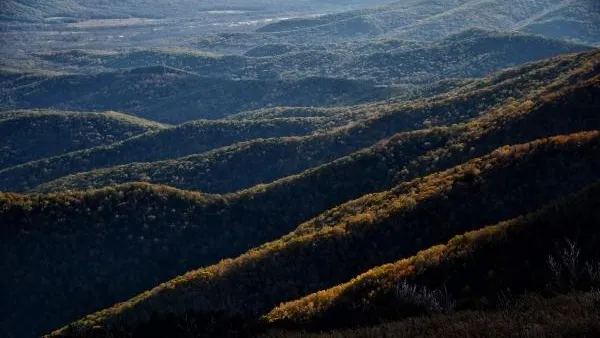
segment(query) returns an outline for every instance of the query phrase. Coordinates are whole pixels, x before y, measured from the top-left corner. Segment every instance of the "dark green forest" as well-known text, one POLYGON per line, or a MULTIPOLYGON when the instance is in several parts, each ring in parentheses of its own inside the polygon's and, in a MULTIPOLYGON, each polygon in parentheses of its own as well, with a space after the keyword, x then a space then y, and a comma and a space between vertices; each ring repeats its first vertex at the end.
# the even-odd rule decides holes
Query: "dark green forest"
POLYGON ((374 1, 200 1, 8 1, 0 9, 0 146, 0 337, 130 338, 135 337, 327 338, 333 337, 600 337, 600 8, 595 1, 530 0, 374 1))

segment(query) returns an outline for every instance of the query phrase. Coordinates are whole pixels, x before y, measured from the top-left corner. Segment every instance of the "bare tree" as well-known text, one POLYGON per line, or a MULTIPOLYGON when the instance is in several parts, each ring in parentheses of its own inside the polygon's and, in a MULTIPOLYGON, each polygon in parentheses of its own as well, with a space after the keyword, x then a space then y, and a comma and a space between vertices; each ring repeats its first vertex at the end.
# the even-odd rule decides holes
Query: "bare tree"
POLYGON ((414 305, 428 313, 449 313, 453 312, 456 304, 451 298, 445 286, 442 289, 430 290, 426 287, 421 287, 409 284, 406 280, 402 280, 396 287, 395 293, 398 300, 403 303, 406 304, 414 305))
POLYGON ((584 262, 581 259, 581 251, 576 242, 566 239, 564 248, 558 251, 556 255, 549 255, 547 261, 548 266, 552 275, 553 286, 559 288, 566 287, 570 290, 575 290, 582 282, 582 280, 589 282, 589 287, 594 288, 600 286, 600 263, 592 261, 584 262))

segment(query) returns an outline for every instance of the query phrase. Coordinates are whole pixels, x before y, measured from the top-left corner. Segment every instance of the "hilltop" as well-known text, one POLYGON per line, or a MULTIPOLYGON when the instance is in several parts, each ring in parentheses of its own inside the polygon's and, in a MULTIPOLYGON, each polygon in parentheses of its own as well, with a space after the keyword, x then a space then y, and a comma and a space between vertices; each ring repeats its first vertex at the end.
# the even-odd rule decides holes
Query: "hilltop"
POLYGON ((170 49, 142 49, 129 52, 88 52, 77 50, 36 54, 39 59, 56 64, 57 68, 71 67, 95 72, 152 65, 165 65, 192 72, 203 76, 222 79, 271 80, 290 79, 294 80, 309 77, 370 80, 382 85, 417 84, 428 84, 442 79, 457 78, 482 77, 504 68, 557 55, 590 50, 588 46, 526 34, 489 31, 475 28, 471 28, 440 40, 418 43, 394 39, 377 39, 359 42, 303 46, 287 44, 277 53, 268 51, 278 47, 268 44, 252 48, 243 55, 218 55, 190 50, 170 49))
MULTIPOLYGON (((368 195, 333 209, 302 225, 295 231, 279 240, 265 244, 233 260, 226 260, 216 265, 188 273, 113 308, 89 316, 77 324, 79 332, 84 332, 97 325, 111 330, 136 329, 138 334, 177 332, 178 316, 190 311, 220 320, 238 316, 249 318, 268 310, 283 301, 334 285, 359 273, 365 269, 413 254, 438 242, 448 240, 455 234, 530 212, 552 201, 552 196, 574 193, 599 179, 597 167, 598 133, 586 133, 541 140, 528 144, 502 148, 484 157, 379 194, 368 195), (163 314, 150 323, 144 317, 153 314, 163 314), (235 289, 229 289, 224 285, 236 285, 235 289), (486 210, 477 214, 473 210, 486 210), (228 292, 215 292, 216 288, 228 292), (289 258, 294 264, 285 263, 289 258), (441 228, 433 224, 445 224, 441 228), (412 236, 399 236, 408 233, 412 236)), ((61 331, 70 335, 76 332, 61 331)))
MULTIPOLYGON (((338 110, 343 114, 358 121, 354 124, 325 132, 312 135, 249 141, 197 155, 151 163, 137 163, 72 175, 38 186, 37 191, 58 191, 66 189, 77 189, 136 181, 142 177, 150 182, 170 185, 186 189, 196 189, 212 193, 225 193, 250 187, 260 183, 266 183, 331 161, 370 146, 399 132, 417 130, 463 122, 505 105, 511 107, 530 100, 539 101, 539 93, 556 91, 596 74, 597 52, 592 52, 544 61, 500 73, 482 82, 461 87, 450 93, 422 101, 395 103, 383 103, 358 107, 349 111, 338 110)), ((26 186, 30 189, 47 180, 42 176, 28 174, 36 171, 34 165, 0 171, 0 181, 4 189, 22 191, 26 186), (17 176, 23 178, 17 182, 12 178, 17 176)))
POLYGON ((161 124, 113 112, 96 113, 52 111, 40 110, 42 111, 12 111, 0 112, 0 169, 77 150, 110 144, 149 131, 163 129, 167 127, 161 124))
POLYGON ((27 74, 13 74, 2 80, 1 103, 0 108, 45 108, 99 110, 115 110, 144 118, 167 123, 175 123, 204 118, 218 118, 238 112, 269 106, 321 106, 351 104, 380 100, 390 97, 396 91, 392 88, 377 87, 368 82, 352 80, 319 78, 307 78, 298 80, 266 81, 254 80, 240 81, 236 80, 207 78, 185 71, 163 66, 153 66, 120 71, 95 74, 53 75, 27 74))
POLYGON ((404 280, 434 288, 444 285, 461 307, 472 307, 485 299, 496 303, 501 301, 500 296, 508 290, 517 295, 527 291, 545 290, 553 280, 552 272, 547 265, 548 255, 575 234, 578 248, 580 262, 598 260, 598 255, 593 248, 597 245, 598 231, 597 225, 600 215, 596 209, 600 201, 600 184, 593 185, 579 193, 556 201, 538 211, 474 231, 458 235, 445 244, 432 247, 408 258, 372 269, 346 283, 310 295, 299 300, 282 304, 265 316, 268 322, 286 322, 288 326, 302 324, 329 325, 335 323, 340 326, 351 325, 358 319, 366 322, 389 316, 384 313, 389 312, 391 318, 402 315, 401 303, 395 304, 393 293, 398 282, 404 280))

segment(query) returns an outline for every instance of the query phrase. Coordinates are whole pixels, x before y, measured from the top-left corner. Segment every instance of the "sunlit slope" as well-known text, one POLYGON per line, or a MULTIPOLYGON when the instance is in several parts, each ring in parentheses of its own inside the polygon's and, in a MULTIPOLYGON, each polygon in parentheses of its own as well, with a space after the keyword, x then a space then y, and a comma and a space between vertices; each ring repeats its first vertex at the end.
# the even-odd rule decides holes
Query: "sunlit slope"
POLYGON ((302 225, 295 231, 277 241, 265 244, 233 260, 226 260, 216 265, 188 273, 128 301, 85 318, 77 324, 83 333, 97 325, 105 328, 115 324, 120 329, 154 332, 158 330, 177 330, 178 316, 187 311, 216 315, 252 317, 265 312, 280 303, 342 282, 372 267, 411 255, 434 244, 448 240, 456 234, 531 212, 559 196, 573 193, 599 179, 599 140, 597 131, 541 140, 528 144, 502 148, 490 154, 455 168, 414 181, 383 193, 368 195, 329 211, 302 225), (152 313, 176 316, 147 322, 152 313))
POLYGON ((569 295, 559 295, 549 298, 533 293, 518 297, 506 307, 499 306, 499 309, 461 310, 451 314, 440 314, 429 316, 421 316, 405 318, 397 321, 385 322, 375 325, 367 325, 359 327, 319 332, 307 332, 303 330, 295 330, 273 329, 264 334, 256 335, 262 338, 336 338, 345 337, 364 338, 381 337, 410 338, 418 336, 449 338, 459 338, 475 335, 485 337, 501 338, 514 336, 515 332, 531 330, 531 323, 535 322, 535 336, 594 336, 600 329, 599 316, 597 312, 596 305, 600 298, 596 292, 581 293, 577 292, 569 295))
MULTIPOLYGON (((92 285, 110 280, 118 281, 122 292, 109 291, 106 300, 117 294, 130 295, 148 280, 153 281, 165 279, 202 265, 214 263, 222 258, 234 256, 251 247, 276 238, 292 230, 297 224, 346 201, 371 193, 388 189, 401 182, 458 164, 502 145, 528 141, 536 138, 600 127, 600 117, 598 113, 598 79, 592 79, 579 85, 548 93, 537 99, 537 104, 526 101, 507 108, 501 107, 469 123, 449 128, 443 127, 399 134, 373 147, 299 174, 211 201, 213 212, 195 211, 195 222, 203 225, 182 239, 168 232, 156 235, 161 241, 150 244, 146 241, 128 242, 132 251, 126 255, 141 262, 161 260, 172 269, 160 270, 154 269, 152 264, 138 266, 135 271, 142 279, 126 281, 112 272, 113 260, 98 264, 98 270, 84 274, 74 271, 61 273, 65 275, 72 274, 83 280, 95 280, 92 285), (167 254, 157 249, 144 250, 149 244, 151 249, 156 246, 177 247, 167 254), (194 257, 186 254, 187 247, 203 247, 194 257), (218 229, 230 234, 224 236, 218 229), (213 227, 215 232, 204 230, 213 227)), ((122 211, 98 215, 94 210, 106 208, 110 210, 121 209, 118 205, 132 203, 129 198, 124 201, 98 205, 98 200, 91 205, 89 214, 55 214, 47 216, 37 210, 26 214, 29 222, 48 224, 48 231, 65 222, 92 236, 98 224, 106 224, 111 228, 120 228, 129 223, 141 224, 147 222, 143 214, 121 219, 122 211)), ((19 258, 20 269, 36 271, 40 268, 36 254, 19 258)), ((97 243, 97 249, 110 258, 115 252, 110 240, 97 243)), ((149 211, 157 219, 147 224, 152 227, 173 221, 149 211)), ((37 244, 42 238, 28 237, 27 241, 21 243, 22 248, 37 244)), ((77 250, 77 255, 83 259, 96 259, 86 250, 77 250)), ((51 261, 63 261, 63 252, 45 258, 51 261)), ((58 202, 57 209, 67 212, 70 204, 58 202)), ((14 216, 12 222, 18 226, 24 220, 14 216)), ((46 239, 46 245, 55 246, 61 241, 56 242, 46 239)), ((154 189, 149 186, 147 194, 155 194, 154 189)), ((61 289, 60 285, 48 284, 54 289, 61 289)), ((96 196, 98 192, 89 192, 84 195, 96 196)), ((47 203, 57 204, 55 200, 49 199, 47 203)), ((123 191, 124 187, 116 187, 117 192, 123 191)), ((171 195, 174 190, 162 189, 171 195)), ((59 195, 69 197, 80 193, 59 195)), ((131 230, 134 235, 140 230, 131 230)), ((149 205, 154 210, 157 205, 149 205)))
POLYGON ((393 318, 411 314, 410 307, 396 300, 393 293, 398 282, 404 280, 434 288, 445 286, 461 307, 477 305, 484 306, 485 301, 497 303, 502 292, 511 292, 516 295, 528 290, 537 291, 544 290, 553 279, 547 261, 549 255, 554 255, 558 247, 566 245, 565 240, 577 241, 581 262, 598 258, 597 246, 600 239, 600 185, 595 184, 581 192, 558 200, 536 212, 454 237, 447 244, 435 246, 408 258, 372 269, 346 283, 310 295, 298 300, 280 305, 265 316, 265 320, 274 324, 340 326, 351 325, 358 321, 367 322, 383 318, 393 318))
MULTIPOLYGON (((324 133, 301 137, 258 140, 239 144, 205 153, 167 161, 122 166, 73 175, 49 183, 39 187, 39 191, 57 191, 67 189, 105 186, 110 184, 137 181, 141 177, 154 183, 166 184, 187 189, 197 189, 208 192, 221 193, 247 188, 260 183, 266 183, 331 161, 363 148, 368 147, 399 132, 414 130, 463 122, 490 111, 494 108, 506 106, 509 111, 516 102, 512 99, 536 98, 541 94, 555 91, 592 77, 599 72, 597 52, 593 52, 553 59, 537 64, 523 66, 523 72, 518 69, 506 71, 480 83, 457 89, 456 92, 427 100, 404 103, 386 103, 356 107, 357 115, 371 116, 352 125, 324 133)), ((8 190, 23 190, 23 186, 31 187, 43 182, 35 176, 29 182, 28 167, 0 172, 0 180, 8 190), (12 180, 15 175, 28 178, 19 182, 12 180)))

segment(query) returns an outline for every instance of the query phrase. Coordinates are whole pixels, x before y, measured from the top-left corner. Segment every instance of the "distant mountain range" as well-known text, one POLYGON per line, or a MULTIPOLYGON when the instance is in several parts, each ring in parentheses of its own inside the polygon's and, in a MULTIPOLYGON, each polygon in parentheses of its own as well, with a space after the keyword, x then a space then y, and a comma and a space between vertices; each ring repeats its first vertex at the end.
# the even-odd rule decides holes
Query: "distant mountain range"
POLYGON ((431 0, 398 1, 378 8, 352 11, 324 16, 314 19, 287 20, 265 26, 258 31, 277 34, 281 38, 293 39, 297 41, 314 41, 315 37, 323 39, 367 37, 386 35, 403 38, 422 40, 438 39, 471 27, 478 27, 495 30, 516 30, 534 33, 556 38, 573 39, 593 44, 599 44, 600 14, 600 3, 592 0, 573 1, 555 0, 498 0, 494 1, 464 0, 439 1, 431 0))
POLYGON ((340 44, 313 45, 302 48, 288 44, 258 46, 246 52, 246 56, 226 55, 216 55, 183 50, 138 50, 125 53, 88 53, 77 50, 36 55, 42 60, 54 64, 57 69, 73 66, 92 72, 120 69, 162 65, 188 71, 206 77, 264 80, 295 79, 306 77, 319 77, 372 80, 380 84, 423 84, 450 78, 480 77, 501 69, 527 62, 567 53, 589 50, 590 47, 542 37, 517 33, 503 33, 473 28, 434 42, 421 43, 392 39, 377 39, 369 41, 340 44))
POLYGON ((167 123, 177 123, 202 118, 219 118, 246 110, 277 106, 323 106, 350 105, 377 101, 393 97, 417 97, 441 79, 481 77, 503 68, 560 54, 589 50, 589 47, 527 35, 497 33, 473 29, 425 46, 404 46, 398 40, 360 45, 360 54, 353 56, 347 53, 355 47, 347 47, 331 50, 293 52, 270 57, 213 56, 203 54, 148 50, 114 54, 98 54, 74 51, 62 53, 42 54, 41 58, 55 63, 57 68, 73 65, 93 71, 87 74, 49 74, 11 72, 5 71, 0 78, 2 85, 0 107, 6 109, 44 108, 78 110, 117 110, 144 118, 167 123))
POLYGON ((55 22, 92 19, 147 18, 162 18, 171 17, 180 18, 201 15, 205 12, 231 12, 231 14, 250 12, 267 13, 304 12, 340 10, 374 4, 363 0, 350 0, 341 5, 337 2, 332 0, 319 1, 311 0, 290 1, 256 0, 251 2, 236 0, 219 1, 209 0, 198 2, 183 0, 177 0, 168 2, 153 0, 125 0, 121 1, 99 0, 6 0, 0 8, 0 19, 11 21, 38 22, 55 22))

